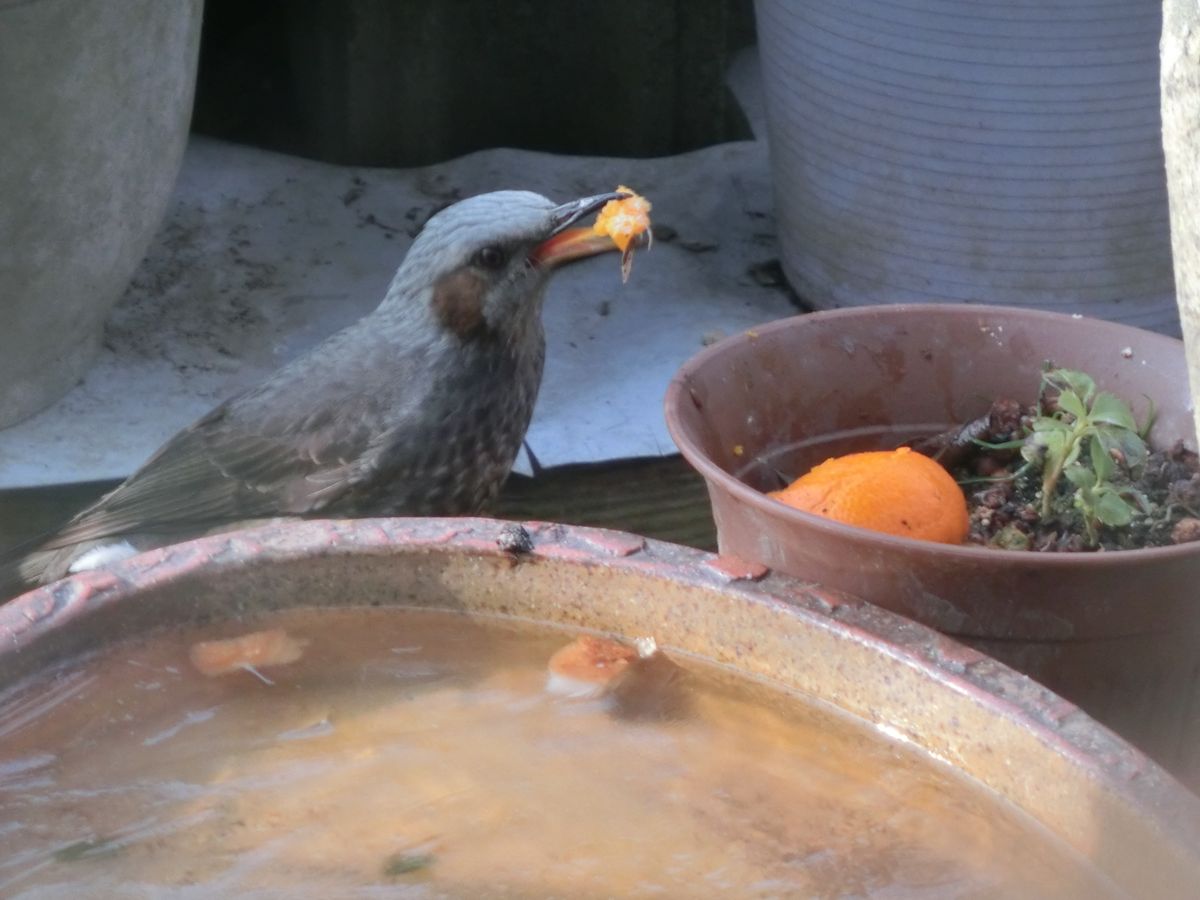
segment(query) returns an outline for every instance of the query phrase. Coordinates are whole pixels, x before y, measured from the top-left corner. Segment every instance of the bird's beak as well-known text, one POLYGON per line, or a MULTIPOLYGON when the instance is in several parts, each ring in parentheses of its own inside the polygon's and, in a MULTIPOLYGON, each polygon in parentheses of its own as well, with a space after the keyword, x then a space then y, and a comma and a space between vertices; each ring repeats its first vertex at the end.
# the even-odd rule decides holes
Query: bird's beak
POLYGON ((531 261, 540 266, 553 268, 569 261, 602 253, 617 248, 608 235, 594 233, 591 227, 570 227, 580 219, 598 210, 611 201, 623 199, 631 195, 621 192, 610 192, 568 202, 553 209, 550 214, 551 228, 550 237, 535 247, 530 256, 531 261))

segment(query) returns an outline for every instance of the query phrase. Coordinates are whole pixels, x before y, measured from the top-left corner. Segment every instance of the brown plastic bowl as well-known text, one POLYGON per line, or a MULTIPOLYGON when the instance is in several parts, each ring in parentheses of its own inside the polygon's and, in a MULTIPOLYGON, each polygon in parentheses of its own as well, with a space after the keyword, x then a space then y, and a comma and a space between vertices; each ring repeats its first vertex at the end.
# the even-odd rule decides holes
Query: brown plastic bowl
POLYGON ((1200 803, 1161 769, 1096 722, 1027 678, 942 636, 879 609, 734 560, 616 532, 530 523, 522 536, 510 524, 470 518, 293 522, 164 548, 24 594, 0 609, 0 685, 33 676, 71 656, 146 631, 294 606, 396 605, 440 608, 478 614, 501 614, 630 636, 653 634, 667 650, 684 651, 797 692, 808 702, 829 704, 934 755, 1044 825, 1131 895, 1190 898, 1200 880, 1200 803))
POLYGON ((942 545, 896 537, 847 526, 785 506, 761 492, 780 486, 769 468, 755 462, 799 442, 881 425, 905 431, 941 429, 982 415, 995 397, 1033 398, 1044 362, 1086 371, 1144 415, 1151 396, 1159 411, 1150 440, 1158 446, 1181 440, 1195 448, 1183 346, 1178 340, 1110 322, 1027 310, 973 305, 898 305, 822 312, 784 320, 724 340, 687 361, 667 389, 667 426, 682 453, 707 481, 721 550, 856 595, 957 637, 1037 678, 1150 749, 1162 759, 1190 771, 1200 740, 1197 664, 1200 652, 1200 544, 1113 553, 1052 554, 942 545))

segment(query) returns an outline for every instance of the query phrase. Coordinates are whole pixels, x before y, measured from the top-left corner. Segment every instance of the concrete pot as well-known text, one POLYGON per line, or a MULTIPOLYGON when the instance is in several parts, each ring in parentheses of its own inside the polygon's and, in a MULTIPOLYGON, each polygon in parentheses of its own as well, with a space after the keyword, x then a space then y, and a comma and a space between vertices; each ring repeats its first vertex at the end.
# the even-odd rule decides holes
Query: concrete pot
POLYGON ((83 4, 72 0, 0 1, 0 199, 0 427, 10 425, 53 403, 81 378, 97 354, 104 319, 129 282, 163 216, 180 164, 190 120, 203 0, 108 0, 83 4))
POLYGON ((1178 334, 1159 112, 1160 0, 1099 4, 1081 0, 1051 0, 1034 4, 978 4, 949 0, 908 3, 897 0, 757 0, 756 6, 782 261, 788 280, 805 299, 819 308, 926 300, 993 303, 1080 313, 1178 334))
MULTIPOLYGON (((1101 387, 1125 398, 1144 416, 1146 395, 1154 399, 1159 413, 1150 440, 1159 447, 1181 440, 1195 447, 1182 342, 1109 322, 1011 308, 957 305, 913 305, 831 311, 784 320, 726 340, 688 361, 667 389, 667 424, 680 450, 707 480, 721 550, 863 598, 944 632, 1031 675, 1200 785, 1200 709, 1194 700, 1200 681, 1200 544, 1109 553, 1053 554, 934 544, 854 528, 784 506, 760 492, 778 487, 776 477, 758 461, 766 457, 782 471, 798 474, 821 459, 792 463, 781 450, 808 441, 887 427, 911 434, 965 422, 984 413, 995 397, 1033 398, 1044 360, 1092 373, 1101 387)), ((881 446, 879 434, 857 447, 830 448, 830 454, 881 446)))
POLYGON ((1191 897, 1200 878, 1200 802, 1134 749, 1067 703, 993 660, 871 605, 821 590, 742 562, 621 533, 546 524, 528 524, 528 550, 513 551, 513 525, 482 519, 394 519, 294 523, 194 541, 131 558, 107 570, 78 575, 22 596, 0 609, 0 684, 30 676, 70 655, 150 629, 303 604, 337 606, 362 604, 418 606, 512 616, 633 636, 653 633, 667 650, 684 651, 832 705, 919 746, 1039 821, 1132 896, 1191 897))

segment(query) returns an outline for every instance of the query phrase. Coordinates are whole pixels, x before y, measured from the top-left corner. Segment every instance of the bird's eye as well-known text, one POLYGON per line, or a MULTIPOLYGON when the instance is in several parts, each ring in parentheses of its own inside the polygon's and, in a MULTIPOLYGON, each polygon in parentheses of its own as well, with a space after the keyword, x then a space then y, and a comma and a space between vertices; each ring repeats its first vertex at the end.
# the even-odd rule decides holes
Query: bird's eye
POLYGON ((480 249, 475 256, 475 263, 480 267, 485 269, 494 271, 503 268, 507 261, 507 254, 501 247, 494 245, 489 245, 480 249))

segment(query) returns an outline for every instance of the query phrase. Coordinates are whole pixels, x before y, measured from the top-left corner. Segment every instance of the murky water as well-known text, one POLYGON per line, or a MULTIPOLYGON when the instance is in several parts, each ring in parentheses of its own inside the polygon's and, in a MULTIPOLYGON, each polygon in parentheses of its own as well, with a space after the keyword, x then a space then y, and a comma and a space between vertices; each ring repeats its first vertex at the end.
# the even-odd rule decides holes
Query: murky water
POLYGON ((761 686, 735 687, 727 677, 688 663, 684 703, 666 716, 631 715, 611 698, 573 700, 546 693, 546 660, 568 638, 562 632, 438 613, 377 610, 292 611, 249 623, 157 636, 112 649, 0 694, 0 896, 27 898, 126 897, 791 897, 1100 897, 1107 891, 1078 860, 1014 811, 924 757, 850 720, 761 686), (192 643, 275 626, 308 643, 298 662, 207 678, 188 662, 192 643))

